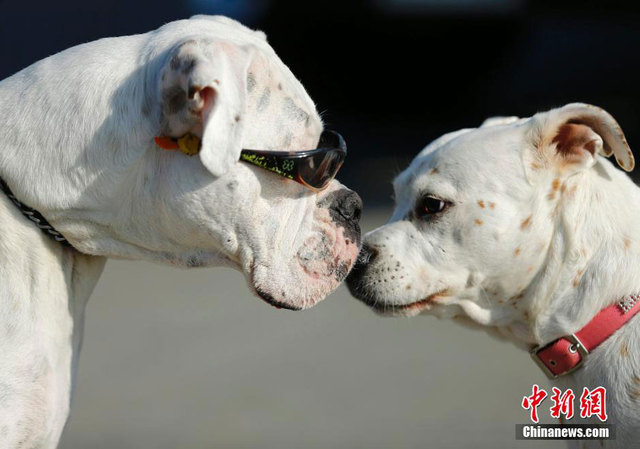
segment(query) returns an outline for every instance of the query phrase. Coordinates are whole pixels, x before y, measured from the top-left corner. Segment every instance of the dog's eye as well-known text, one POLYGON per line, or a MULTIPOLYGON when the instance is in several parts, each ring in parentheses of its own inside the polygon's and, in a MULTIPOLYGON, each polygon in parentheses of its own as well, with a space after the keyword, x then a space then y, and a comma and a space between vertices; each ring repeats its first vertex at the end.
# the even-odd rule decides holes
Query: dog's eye
POLYGON ((431 196, 424 196, 419 202, 416 209, 416 216, 419 218, 423 218, 427 216, 439 213, 443 211, 448 207, 450 203, 439 198, 431 196))

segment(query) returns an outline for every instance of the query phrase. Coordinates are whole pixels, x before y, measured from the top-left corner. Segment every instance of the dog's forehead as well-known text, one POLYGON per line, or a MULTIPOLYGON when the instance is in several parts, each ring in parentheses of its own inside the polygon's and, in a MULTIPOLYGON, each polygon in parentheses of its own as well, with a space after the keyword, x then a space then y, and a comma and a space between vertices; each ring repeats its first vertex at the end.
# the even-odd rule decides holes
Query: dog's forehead
POLYGON ((159 28, 153 32, 154 36, 157 40, 169 41, 173 38, 181 38, 187 36, 191 38, 202 37, 225 40, 239 45, 246 44, 252 44, 267 48, 272 48, 268 45, 264 32, 253 30, 232 19, 222 16, 210 16, 198 15, 188 19, 171 22, 159 28))
POLYGON ((189 20, 193 22, 199 21, 208 24, 214 23, 221 27, 226 27, 238 33, 244 33, 253 37, 257 37, 262 40, 266 41, 266 37, 264 33, 260 31, 256 31, 249 28, 237 21, 228 17, 218 15, 214 16, 206 15, 194 15, 189 20))
POLYGON ((460 186, 463 180, 464 184, 473 185, 475 180, 484 179, 488 177, 497 177, 498 171, 505 171, 520 174, 522 170, 522 150, 525 146, 526 129, 522 125, 509 124, 502 126, 494 126, 487 128, 465 129, 446 134, 429 144, 394 181, 394 188, 397 192, 419 189, 423 184, 446 180, 451 181, 456 181, 456 185, 460 186))

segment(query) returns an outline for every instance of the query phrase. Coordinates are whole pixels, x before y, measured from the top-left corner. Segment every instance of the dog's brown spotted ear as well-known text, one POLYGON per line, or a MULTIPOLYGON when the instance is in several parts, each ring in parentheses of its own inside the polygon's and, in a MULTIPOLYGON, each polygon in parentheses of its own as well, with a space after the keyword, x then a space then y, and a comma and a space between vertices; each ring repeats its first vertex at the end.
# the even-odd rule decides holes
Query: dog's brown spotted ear
POLYGON ((170 56, 162 71, 161 89, 161 134, 175 138, 191 133, 201 138, 200 158, 205 167, 215 176, 221 176, 235 163, 239 160, 242 144, 243 125, 247 99, 247 72, 253 53, 251 47, 242 47, 226 43, 219 43, 208 40, 189 40, 176 47, 170 56))
POLYGON ((555 154, 563 162, 569 164, 593 164, 598 153, 607 157, 613 155, 621 168, 626 171, 632 171, 635 164, 633 155, 619 125, 609 113, 599 107, 580 103, 573 103, 560 108, 534 116, 533 120, 536 125, 537 135, 537 144, 539 149, 550 148, 555 150, 555 154))

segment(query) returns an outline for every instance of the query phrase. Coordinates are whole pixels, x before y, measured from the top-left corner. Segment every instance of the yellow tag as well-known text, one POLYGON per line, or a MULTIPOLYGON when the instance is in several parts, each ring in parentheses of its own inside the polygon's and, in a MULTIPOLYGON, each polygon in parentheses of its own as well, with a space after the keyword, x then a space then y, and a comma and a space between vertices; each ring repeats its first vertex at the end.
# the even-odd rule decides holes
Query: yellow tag
POLYGON ((178 146, 180 151, 187 155, 192 156, 198 154, 200 150, 201 142, 199 137, 195 135, 191 134, 185 134, 185 135, 177 139, 178 146))

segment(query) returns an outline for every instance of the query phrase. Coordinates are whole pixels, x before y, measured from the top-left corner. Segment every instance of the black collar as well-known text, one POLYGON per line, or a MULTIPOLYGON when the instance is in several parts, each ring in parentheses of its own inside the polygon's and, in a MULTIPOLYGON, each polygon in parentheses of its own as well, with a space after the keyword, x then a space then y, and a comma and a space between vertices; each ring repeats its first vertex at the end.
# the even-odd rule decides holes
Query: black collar
POLYGON ((54 228, 40 213, 19 201, 14 195, 4 180, 0 177, 0 188, 8 197, 26 218, 33 222, 34 224, 50 237, 61 244, 66 247, 72 247, 72 246, 65 237, 54 228))

